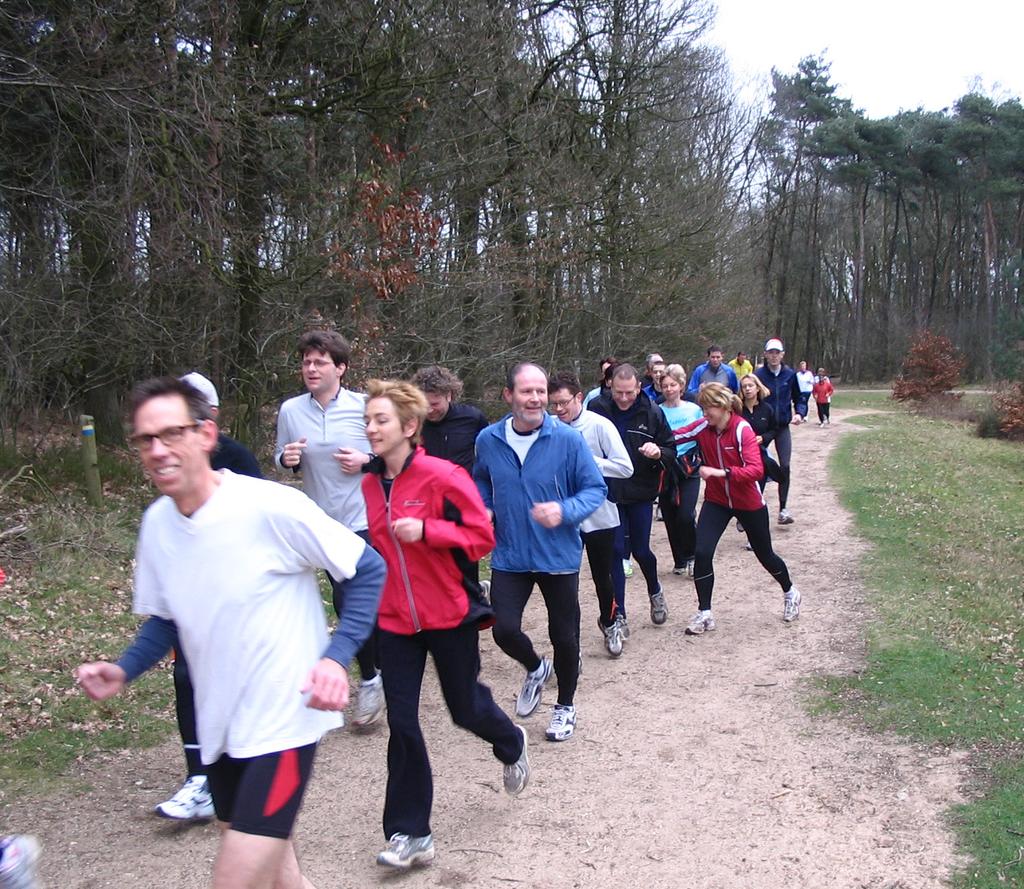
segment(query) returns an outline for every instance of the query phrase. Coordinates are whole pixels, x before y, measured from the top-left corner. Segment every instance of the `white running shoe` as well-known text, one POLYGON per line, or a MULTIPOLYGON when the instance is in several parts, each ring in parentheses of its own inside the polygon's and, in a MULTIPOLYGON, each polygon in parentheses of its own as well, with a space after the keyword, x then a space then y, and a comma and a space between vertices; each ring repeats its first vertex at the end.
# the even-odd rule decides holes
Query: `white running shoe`
POLYGON ((0 886, 4 889, 39 889, 36 877, 36 865, 40 855, 40 847, 36 838, 29 835, 11 835, 0 838, 0 845, 3 855, 0 865, 0 886))
POLYGON ((662 587, 660 583, 655 593, 650 596, 650 611, 652 623, 658 626, 665 624, 668 616, 668 612, 662 587))
POLYGON ((531 771, 528 756, 528 743, 527 734, 523 726, 516 726, 522 736, 522 751, 518 759, 513 764, 505 764, 503 768, 503 783, 505 791, 511 796, 515 796, 524 790, 529 781, 531 771))
POLYGON ((799 617, 801 601, 802 597, 799 591, 795 586, 791 586, 790 590, 784 594, 784 609, 783 620, 786 622, 791 622, 799 617))
POLYGON ((553 710, 549 726, 546 732, 546 738, 551 741, 564 741, 572 737, 576 722, 576 712, 574 706, 556 704, 553 710))
POLYGON ((794 520, 787 508, 784 508, 780 510, 778 518, 778 523, 782 525, 786 525, 794 523, 794 520))
POLYGON ((405 834, 397 833, 391 836, 386 847, 377 857, 377 864, 384 866, 406 870, 417 864, 426 864, 433 860, 435 854, 434 845, 430 834, 424 837, 411 837, 405 834))
POLYGON ((516 714, 521 717, 528 717, 535 712, 540 703, 544 685, 548 682, 552 674, 552 662, 546 658, 541 658, 541 663, 535 671, 527 673, 523 685, 516 702, 516 714))
POLYGON ((171 798, 155 807, 155 812, 162 817, 183 821, 212 819, 215 813, 212 797, 206 775, 195 775, 188 778, 179 790, 171 798))
POLYGON ((602 626, 602 630, 604 634, 606 649, 611 657, 616 658, 622 654, 623 648, 623 640, 621 618, 617 617, 611 626, 606 627, 602 626))
POLYGON ((357 727, 367 727, 377 722, 385 714, 385 699, 381 674, 378 673, 373 679, 361 681, 357 702, 352 720, 357 727))
POLYGON ((702 611, 698 610, 690 619, 684 633, 690 635, 700 635, 706 632, 713 631, 717 625, 711 611, 702 611))

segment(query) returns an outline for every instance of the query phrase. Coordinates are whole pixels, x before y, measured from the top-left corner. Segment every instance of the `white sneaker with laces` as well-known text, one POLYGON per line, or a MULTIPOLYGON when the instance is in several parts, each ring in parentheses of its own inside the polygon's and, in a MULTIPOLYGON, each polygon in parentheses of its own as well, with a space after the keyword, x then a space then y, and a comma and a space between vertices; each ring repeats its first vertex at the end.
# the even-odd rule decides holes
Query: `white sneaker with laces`
POLYGON ((208 819, 214 817, 215 811, 207 777, 203 775, 195 775, 188 778, 179 790, 172 797, 155 808, 155 812, 162 817, 183 821, 208 819))
POLYGON ((791 586, 790 590, 784 594, 784 609, 783 620, 786 622, 791 622, 799 617, 801 601, 802 597, 799 591, 795 586, 791 586))
POLYGON ((607 627, 602 626, 602 630, 604 634, 606 649, 611 657, 616 658, 622 654, 623 648, 623 638, 622 633, 621 618, 616 618, 612 625, 607 627))
POLYGON ((552 662, 546 658, 541 658, 541 663, 535 671, 527 673, 523 685, 516 702, 516 711, 517 715, 524 718, 532 715, 540 704, 543 688, 552 675, 552 662))
POLYGON ((546 733, 546 738, 550 741, 562 741, 567 740, 573 736, 576 720, 575 706, 556 704, 553 709, 550 723, 546 733))
POLYGON ((518 759, 513 764, 505 764, 503 768, 503 783, 505 791, 511 796, 516 796, 527 786, 531 773, 528 755, 528 743, 527 734, 523 726, 516 726, 522 736, 522 751, 518 759))
POLYGON ((396 833, 391 836, 386 847, 377 857, 377 864, 384 866, 406 870, 417 864, 425 864, 433 860, 435 853, 434 845, 430 834, 424 837, 411 837, 405 834, 396 833))
POLYGON ((700 635, 706 632, 715 630, 716 624, 715 620, 711 611, 702 611, 698 610, 690 619, 684 633, 690 635, 700 635))
POLYGON ((385 713, 385 698, 383 688, 382 678, 379 673, 373 679, 360 682, 358 698, 352 721, 356 726, 366 727, 376 723, 385 713))
POLYGON ((795 522, 788 509, 784 508, 779 511, 778 522, 782 525, 787 525, 795 522))
POLYGON ((28 835, 12 835, 0 838, 0 846, 4 855, 0 861, 0 886, 4 889, 37 889, 36 866, 40 853, 40 846, 35 837, 28 835))
POLYGON ((659 583, 656 591, 650 597, 650 608, 651 620, 654 625, 660 626, 666 623, 668 615, 668 610, 666 604, 662 585, 659 583))

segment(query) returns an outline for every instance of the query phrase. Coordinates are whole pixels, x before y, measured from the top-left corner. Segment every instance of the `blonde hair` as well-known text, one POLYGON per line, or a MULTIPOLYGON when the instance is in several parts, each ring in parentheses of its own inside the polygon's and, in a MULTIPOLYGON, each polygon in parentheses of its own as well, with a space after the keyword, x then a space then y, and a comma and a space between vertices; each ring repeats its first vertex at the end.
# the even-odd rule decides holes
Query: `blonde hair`
POLYGON ((411 444, 417 444, 424 421, 428 411, 428 404, 423 392, 416 386, 407 381, 371 379, 367 385, 367 399, 386 398, 393 404, 400 423, 403 427, 412 420, 416 420, 416 428, 411 438, 411 444))
MULTIPOLYGON (((766 397, 770 395, 770 391, 760 379, 754 373, 750 373, 743 376, 739 381, 741 388, 743 382, 748 379, 752 380, 755 384, 758 395, 757 401, 761 401, 766 397)), ((742 388, 740 394, 741 402, 742 400, 742 388)))
POLYGON ((680 384, 684 392, 687 385, 686 373, 685 369, 679 363, 673 363, 666 366, 665 371, 665 375, 670 377, 680 384))
POLYGON ((712 382, 704 385, 700 390, 697 396, 697 402, 705 411, 709 407, 715 407, 737 413, 742 413, 742 403, 739 397, 723 384, 712 382))

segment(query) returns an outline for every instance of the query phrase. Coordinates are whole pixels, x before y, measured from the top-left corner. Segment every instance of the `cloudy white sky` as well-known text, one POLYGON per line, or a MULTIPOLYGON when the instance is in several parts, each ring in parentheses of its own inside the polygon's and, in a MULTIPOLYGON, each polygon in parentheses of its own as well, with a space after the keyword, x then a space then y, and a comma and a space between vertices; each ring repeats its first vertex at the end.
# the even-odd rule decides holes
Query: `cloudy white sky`
POLYGON ((1024 96, 1024 2, 1018 0, 864 0, 839 2, 835 0, 715 0, 719 14, 709 39, 725 49, 738 82, 767 82, 772 66, 791 74, 802 57, 824 53, 831 66, 832 81, 838 85, 837 96, 850 99, 870 117, 882 117, 919 106, 931 111, 949 107, 962 95, 976 88, 996 99, 1024 96))

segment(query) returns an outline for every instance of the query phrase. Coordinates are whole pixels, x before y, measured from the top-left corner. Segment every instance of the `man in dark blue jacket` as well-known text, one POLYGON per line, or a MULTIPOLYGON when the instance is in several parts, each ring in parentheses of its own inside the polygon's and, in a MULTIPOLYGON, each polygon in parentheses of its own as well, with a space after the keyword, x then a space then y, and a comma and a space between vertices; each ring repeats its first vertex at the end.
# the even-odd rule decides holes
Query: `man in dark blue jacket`
POLYGON ((764 346, 765 364, 756 370, 755 374, 769 390, 769 396, 763 400, 770 405, 776 416, 777 428, 774 444, 780 468, 779 493, 780 509, 778 518, 779 524, 792 524, 793 519, 787 507, 791 475, 792 442, 790 424, 799 425, 806 416, 807 406, 803 399, 795 371, 783 362, 785 348, 779 338, 770 338, 764 346))
POLYGON ((591 402, 589 409, 609 419, 615 426, 633 463, 633 475, 629 478, 611 480, 609 497, 617 506, 620 520, 615 542, 617 559, 612 570, 617 606, 625 622, 625 577, 621 563, 632 554, 642 571, 647 587, 652 622, 656 625, 665 624, 668 614, 663 589, 658 579, 657 560, 649 545, 653 516, 653 503, 659 493, 663 471, 675 461, 676 447, 664 413, 641 390, 639 375, 630 364, 622 364, 615 370, 610 391, 591 402))

